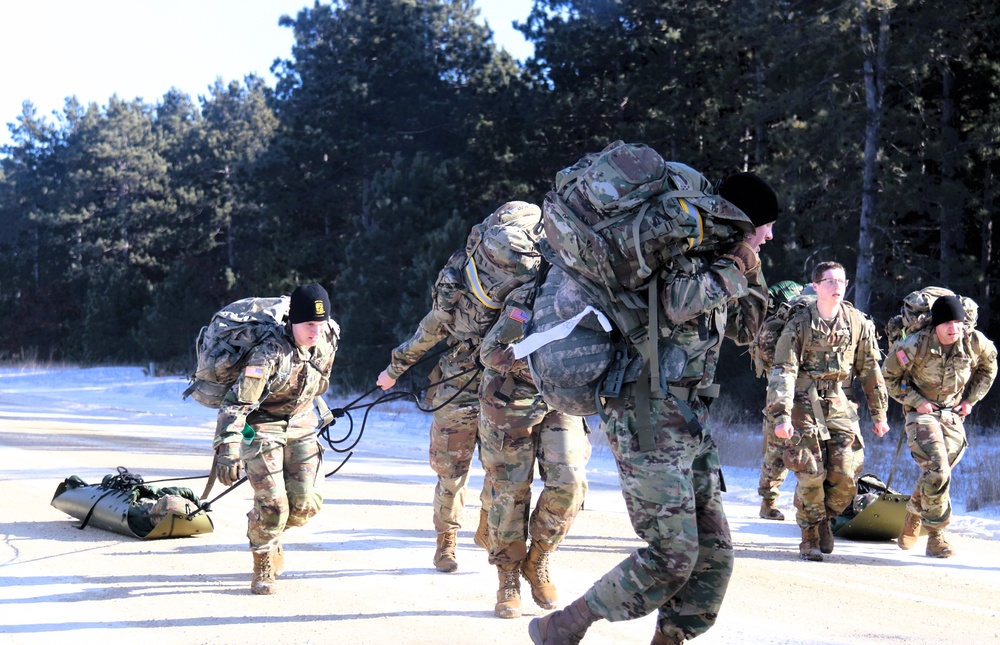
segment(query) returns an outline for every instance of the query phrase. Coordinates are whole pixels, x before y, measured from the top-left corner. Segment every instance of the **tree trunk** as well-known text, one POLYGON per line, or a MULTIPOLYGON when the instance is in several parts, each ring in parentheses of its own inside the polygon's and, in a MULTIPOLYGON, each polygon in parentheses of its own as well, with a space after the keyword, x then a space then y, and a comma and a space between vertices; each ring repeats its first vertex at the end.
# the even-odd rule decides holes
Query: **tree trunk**
POLYGON ((962 207, 955 175, 956 163, 955 157, 958 153, 959 137, 954 125, 955 106, 952 92, 955 78, 948 59, 944 59, 942 67, 942 101, 941 128, 943 142, 939 200, 940 260, 939 277, 943 285, 952 286, 954 282, 954 268, 958 259, 958 249, 962 234, 962 207))
POLYGON ((889 38, 889 8, 880 6, 879 0, 859 0, 861 38, 864 55, 864 73, 866 106, 863 175, 854 304, 866 311, 870 302, 874 277, 875 245, 874 235, 878 197, 877 174, 878 150, 884 87, 882 79, 885 72, 885 61, 889 38), (877 14, 877 33, 871 29, 872 14, 877 14))

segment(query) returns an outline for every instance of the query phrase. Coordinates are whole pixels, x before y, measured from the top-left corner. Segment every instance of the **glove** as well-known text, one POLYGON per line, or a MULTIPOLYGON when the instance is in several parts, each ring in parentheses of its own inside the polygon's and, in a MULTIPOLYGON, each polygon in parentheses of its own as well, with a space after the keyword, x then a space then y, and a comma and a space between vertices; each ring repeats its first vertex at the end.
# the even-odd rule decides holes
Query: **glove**
POLYGON ((745 242, 740 242, 725 250, 721 256, 733 260, 737 267, 745 275, 756 274, 760 265, 759 255, 745 242))
POLYGON ((231 486, 241 479, 244 471, 242 461, 240 457, 240 448, 238 443, 222 443, 216 449, 216 453, 215 476, 220 483, 226 486, 231 486))

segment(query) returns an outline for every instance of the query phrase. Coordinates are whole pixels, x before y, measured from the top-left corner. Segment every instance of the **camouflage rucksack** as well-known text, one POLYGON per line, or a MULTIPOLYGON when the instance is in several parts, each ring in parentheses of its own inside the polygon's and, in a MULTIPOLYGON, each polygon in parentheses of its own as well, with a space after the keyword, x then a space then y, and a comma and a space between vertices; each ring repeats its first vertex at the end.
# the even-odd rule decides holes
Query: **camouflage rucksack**
POLYGON ((691 270, 693 256, 726 247, 754 232, 755 227, 743 212, 716 194, 709 180, 685 164, 668 162, 648 146, 615 141, 599 153, 588 155, 556 175, 555 188, 544 200, 542 219, 546 236, 540 246, 544 257, 561 271, 549 271, 540 289, 549 294, 560 290, 559 281, 575 283, 575 305, 532 320, 529 333, 546 332, 577 316, 590 305, 613 323, 614 333, 599 331, 594 316, 587 316, 593 329, 577 324, 544 353, 536 357, 537 343, 524 341, 514 355, 527 356, 539 390, 553 408, 572 414, 590 414, 602 412, 599 397, 617 397, 631 349, 641 357, 649 376, 643 379, 651 391, 663 391, 663 374, 672 374, 677 365, 677 353, 658 346, 658 278, 664 270, 691 270), (604 349, 592 353, 593 332, 606 336, 598 345, 614 344, 611 360, 604 349), (579 373, 598 373, 595 378, 581 386, 579 373), (565 368, 571 358, 574 369, 565 368))
POLYGON ((275 298, 245 298, 232 303, 214 314, 209 324, 201 329, 196 340, 197 368, 191 376, 192 383, 183 394, 184 399, 190 396, 203 405, 213 408, 219 408, 225 395, 236 381, 244 368, 251 349, 259 345, 268 337, 281 335, 283 324, 289 308, 290 298, 284 296, 275 298))
POLYGON ((435 285, 435 312, 456 336, 480 340, 490 328, 498 315, 507 295, 516 288, 534 279, 541 258, 537 242, 545 235, 540 225, 541 211, 536 205, 525 202, 513 201, 502 205, 482 222, 474 226, 468 235, 465 250, 454 254, 435 285))
POLYGON ((771 297, 768 303, 768 315, 760 325, 760 329, 750 346, 750 355, 757 372, 757 378, 766 377, 774 361, 774 349, 789 318, 803 308, 816 301, 816 295, 812 289, 804 290, 800 284, 785 280, 771 287, 768 291, 771 297))
POLYGON ((687 269, 690 265, 684 254, 710 251, 743 239, 744 234, 754 232, 754 226, 742 211, 716 194, 710 182, 700 173, 684 164, 665 161, 656 151, 642 144, 627 144, 617 140, 599 153, 587 155, 574 165, 557 173, 554 190, 545 197, 543 221, 547 238, 555 256, 553 263, 614 291, 639 289, 661 268, 676 266, 687 269))
MULTIPOLYGON (((886 325, 886 335, 890 346, 897 340, 903 339, 930 325, 931 320, 931 309, 937 298, 944 296, 957 296, 954 292, 945 288, 933 286, 928 286, 910 293, 904 298, 899 314, 894 315, 886 325)), ((965 297, 959 297, 966 314, 965 323, 967 332, 973 330, 977 324, 978 314, 978 305, 972 299, 965 297)))

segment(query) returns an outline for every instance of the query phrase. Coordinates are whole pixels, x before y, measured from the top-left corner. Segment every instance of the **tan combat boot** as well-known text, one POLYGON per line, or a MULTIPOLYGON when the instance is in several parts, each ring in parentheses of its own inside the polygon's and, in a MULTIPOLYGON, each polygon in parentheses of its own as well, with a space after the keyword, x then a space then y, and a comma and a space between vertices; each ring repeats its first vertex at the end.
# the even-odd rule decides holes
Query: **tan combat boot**
POLYGON ((273 551, 261 553, 253 552, 254 567, 251 585, 251 593, 261 595, 268 595, 275 594, 277 590, 275 579, 274 564, 274 553, 273 551))
POLYGON ((685 640, 667 636, 658 631, 655 631, 650 645, 683 645, 685 640))
POLYGON ((529 625, 529 635, 535 645, 575 645, 580 643, 590 625, 597 621, 599 617, 594 615, 581 597, 563 609, 532 620, 529 625))
POLYGON ((928 529, 928 540, 926 548, 926 555, 930 557, 943 558, 953 557, 956 553, 944 538, 944 528, 928 529))
POLYGON ((272 556, 272 565, 275 577, 283 574, 285 570, 284 565, 284 552, 283 545, 279 542, 277 544, 272 556))
POLYGON ((802 540, 799 546, 799 555, 800 559, 819 562, 824 561, 819 546, 819 529, 817 525, 813 525, 809 527, 801 529, 802 535, 802 540))
POLYGON ((474 543, 478 546, 489 551, 488 532, 488 513, 485 509, 481 509, 479 524, 474 535, 474 543))
POLYGON ((770 520, 783 521, 785 518, 783 514, 776 506, 774 499, 764 498, 761 503, 759 514, 761 518, 770 520))
POLYGON ((497 601, 494 612, 495 616, 507 619, 521 617, 520 584, 519 580, 520 568, 520 562, 510 565, 497 565, 499 584, 499 589, 497 593, 497 601))
POLYGON ((834 549, 834 538, 832 530, 831 520, 829 517, 825 517, 818 526, 818 545, 821 553, 826 554, 832 553, 834 549))
POLYGON ((897 540, 897 545, 904 550, 908 550, 915 546, 919 536, 922 522, 921 515, 907 512, 903 525, 897 540))
POLYGON ((551 583, 548 566, 548 559, 555 547, 545 546, 533 539, 525 561, 522 565, 521 571, 523 576, 530 584, 533 599, 538 606, 544 609, 556 609, 557 591, 555 585, 551 583))
POLYGON ((456 557, 457 537, 456 530, 437 534, 437 547, 434 556, 433 562, 436 569, 441 572, 453 572, 457 570, 458 566, 456 557))

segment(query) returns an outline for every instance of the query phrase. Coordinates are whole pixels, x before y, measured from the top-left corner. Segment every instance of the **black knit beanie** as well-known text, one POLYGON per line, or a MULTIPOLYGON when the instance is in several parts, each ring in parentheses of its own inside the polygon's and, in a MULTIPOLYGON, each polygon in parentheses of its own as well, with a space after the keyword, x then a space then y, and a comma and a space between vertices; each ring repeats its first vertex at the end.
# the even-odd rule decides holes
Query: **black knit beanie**
POLYGON ((328 321, 330 304, 328 293, 321 285, 313 283, 297 287, 291 296, 288 319, 293 324, 305 322, 328 321))
POLYGON ((947 322, 956 321, 964 322, 966 317, 966 313, 960 299, 955 296, 943 296, 936 299, 931 308, 931 322, 933 327, 947 322))
POLYGON ((718 189, 719 195, 736 206, 746 214, 756 228, 776 221, 779 211, 777 198, 772 188, 762 179, 754 173, 746 172, 733 175, 722 181, 718 189))

